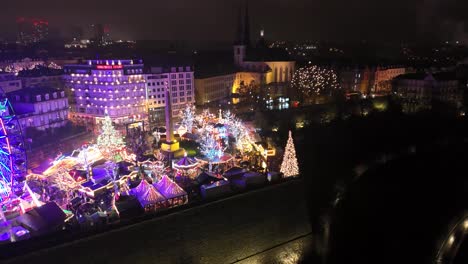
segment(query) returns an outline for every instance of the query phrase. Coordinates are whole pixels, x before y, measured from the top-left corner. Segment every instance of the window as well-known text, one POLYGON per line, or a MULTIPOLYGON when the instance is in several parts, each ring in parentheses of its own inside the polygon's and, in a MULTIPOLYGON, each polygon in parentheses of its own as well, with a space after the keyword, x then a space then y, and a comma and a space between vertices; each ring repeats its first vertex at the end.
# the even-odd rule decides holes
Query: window
POLYGON ((185 98, 180 98, 180 102, 185 102, 185 98))
POLYGON ((160 88, 159 89, 158 87, 157 92, 160 92, 160 88))
MULTIPOLYGON (((156 92, 156 89, 153 89, 153 92, 156 92)), ((159 93, 159 88, 158 91, 159 93)))
POLYGON ((160 95, 162 96, 163 99, 165 96, 165 94, 160 95))
POLYGON ((179 94, 180 96, 184 96, 185 95, 184 92, 180 92, 179 94))
POLYGON ((184 90, 184 86, 179 86, 179 90, 184 90))
POLYGON ((172 101, 173 103, 177 103, 177 99, 175 97, 172 101))
POLYGON ((176 79, 176 74, 171 74, 171 79, 176 79))
POLYGON ((172 87, 172 91, 174 92, 177 91, 177 87, 172 87))
POLYGON ((148 82, 148 86, 151 86, 151 83, 148 82))
POLYGON ((177 85, 177 81, 176 80, 172 80, 171 83, 173 85, 177 85))
POLYGON ((192 97, 187 97, 187 101, 192 101, 192 97))
POLYGON ((187 85, 186 88, 186 90, 191 90, 191 85, 187 85))
POLYGON ((191 79, 187 79, 186 82, 186 84, 191 84, 191 79))
POLYGON ((172 92, 172 97, 177 97, 177 93, 175 91, 173 94, 172 92))
POLYGON ((179 74, 178 77, 179 78, 183 78, 185 76, 183 74, 179 74))
POLYGON ((49 100, 49 94, 45 94, 45 100, 49 100))
POLYGON ((191 91, 187 91, 187 95, 191 95, 193 93, 191 91))
POLYGON ((186 73, 186 78, 191 78, 191 74, 190 73, 186 73))
POLYGON ((179 84, 182 85, 184 84, 184 80, 179 80, 179 84))
POLYGON ((40 102, 41 100, 41 95, 37 95, 36 97, 36 101, 40 102))

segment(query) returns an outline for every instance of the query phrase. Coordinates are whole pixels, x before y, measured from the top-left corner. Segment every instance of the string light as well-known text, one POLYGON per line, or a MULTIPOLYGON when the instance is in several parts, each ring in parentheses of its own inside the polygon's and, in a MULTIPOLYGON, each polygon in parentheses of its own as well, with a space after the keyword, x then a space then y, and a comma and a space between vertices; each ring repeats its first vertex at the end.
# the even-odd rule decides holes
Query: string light
POLYGON ((289 131, 289 134, 284 154, 282 163, 280 168, 280 172, 283 173, 284 177, 290 177, 299 175, 299 170, 298 163, 291 131, 289 131))
POLYGON ((293 76, 292 81, 292 86, 298 89, 302 94, 306 96, 310 96, 314 94, 319 95, 323 93, 331 90, 338 89, 339 85, 338 82, 337 75, 334 70, 333 70, 314 65, 308 66, 297 69, 293 76))

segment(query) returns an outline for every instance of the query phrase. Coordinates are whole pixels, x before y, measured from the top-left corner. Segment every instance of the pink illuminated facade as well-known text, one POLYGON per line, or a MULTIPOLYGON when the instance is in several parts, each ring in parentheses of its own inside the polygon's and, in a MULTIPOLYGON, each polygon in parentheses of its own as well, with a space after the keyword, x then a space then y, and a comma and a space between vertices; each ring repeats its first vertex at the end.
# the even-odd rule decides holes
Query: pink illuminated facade
POLYGON ((81 64, 67 65, 64 68, 66 82, 72 107, 70 117, 74 122, 83 123, 95 123, 104 117, 106 110, 115 123, 126 124, 147 119, 146 102, 146 92, 145 77, 143 73, 143 64, 141 60, 89 60, 81 64))

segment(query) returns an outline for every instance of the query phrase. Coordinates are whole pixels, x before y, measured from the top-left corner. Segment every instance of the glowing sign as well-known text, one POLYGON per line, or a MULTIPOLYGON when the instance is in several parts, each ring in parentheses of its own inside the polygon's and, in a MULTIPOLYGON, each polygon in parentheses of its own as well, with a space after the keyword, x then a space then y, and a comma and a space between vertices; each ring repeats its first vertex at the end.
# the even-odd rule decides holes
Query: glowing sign
POLYGON ((117 69, 121 69, 124 67, 121 65, 97 65, 96 67, 97 69, 106 70, 117 69))

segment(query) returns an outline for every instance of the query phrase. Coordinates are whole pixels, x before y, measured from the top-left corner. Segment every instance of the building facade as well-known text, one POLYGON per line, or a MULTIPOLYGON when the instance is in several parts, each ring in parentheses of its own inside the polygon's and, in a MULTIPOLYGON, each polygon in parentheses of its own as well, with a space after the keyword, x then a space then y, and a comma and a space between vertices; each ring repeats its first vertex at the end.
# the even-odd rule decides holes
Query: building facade
POLYGON ((426 109, 430 109, 434 101, 444 102, 458 108, 462 107, 462 89, 460 89, 460 83, 456 76, 455 72, 443 72, 439 73, 413 73, 397 76, 392 83, 394 92, 402 101, 403 110, 406 112, 415 112, 426 109))
POLYGON ((391 82, 394 78, 398 76, 406 73, 406 68, 402 67, 377 67, 375 74, 375 81, 374 86, 372 90, 374 93, 383 94, 387 94, 391 93, 391 91, 392 87, 391 82))
POLYGON ((36 69, 27 70, 23 70, 18 73, 18 77, 21 81, 23 87, 31 88, 34 87, 51 87, 63 89, 65 84, 63 70, 59 69, 54 69, 43 66, 36 66, 36 69))
POLYGON ((66 87, 69 91, 71 103, 71 108, 70 119, 77 123, 85 124, 90 123, 94 124, 103 120, 106 111, 116 124, 126 124, 146 120, 147 116, 146 105, 146 81, 143 72, 143 62, 140 60, 89 60, 83 63, 64 66, 64 71, 66 82, 66 87))
POLYGON ((43 41, 47 39, 49 34, 49 24, 47 20, 23 17, 19 17, 17 20, 18 32, 17 41, 22 44, 29 44, 38 42, 43 41))
POLYGON ((358 66, 354 67, 342 67, 337 69, 337 75, 339 84, 342 89, 347 92, 352 92, 359 93, 365 95, 370 94, 375 82, 375 68, 364 66, 358 66))
POLYGON ((0 93, 4 94, 19 90, 22 88, 22 83, 20 79, 18 79, 14 73, 10 73, 0 72, 0 93))
POLYGON ((9 93, 7 94, 20 123, 24 129, 28 127, 34 127, 40 130, 62 127, 67 123, 69 110, 68 100, 63 89, 58 89, 50 87, 37 87, 33 88, 27 88, 9 93))
MULTIPOLYGON (((196 101, 197 105, 203 105, 212 102, 214 102, 229 98, 234 90, 236 82, 236 78, 238 74, 236 72, 232 73, 228 73, 220 75, 210 75, 200 76, 195 79, 195 85, 196 89, 195 91, 196 97, 196 101)), ((240 82, 238 79, 237 81, 239 84, 240 82)))
POLYGON ((166 89, 169 89, 171 94, 172 112, 173 117, 179 116, 180 110, 184 108, 186 104, 191 104, 195 103, 195 91, 194 72, 192 67, 188 66, 181 66, 177 67, 152 67, 149 74, 145 74, 146 84, 146 93, 148 112, 148 118, 150 123, 160 123, 164 121, 164 116, 165 106, 167 102, 167 98, 165 98, 165 93, 166 89))

